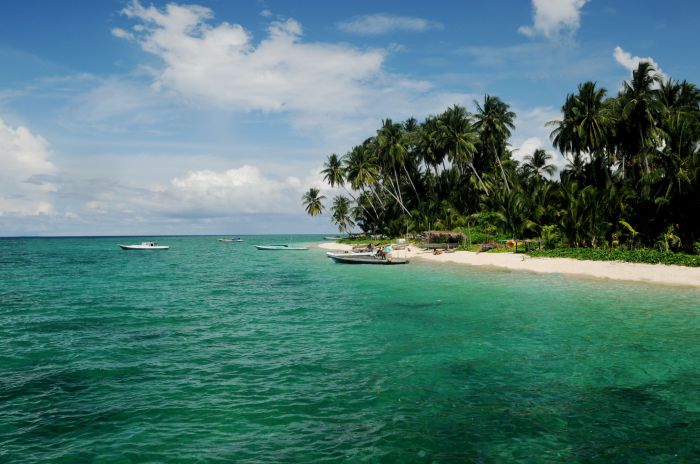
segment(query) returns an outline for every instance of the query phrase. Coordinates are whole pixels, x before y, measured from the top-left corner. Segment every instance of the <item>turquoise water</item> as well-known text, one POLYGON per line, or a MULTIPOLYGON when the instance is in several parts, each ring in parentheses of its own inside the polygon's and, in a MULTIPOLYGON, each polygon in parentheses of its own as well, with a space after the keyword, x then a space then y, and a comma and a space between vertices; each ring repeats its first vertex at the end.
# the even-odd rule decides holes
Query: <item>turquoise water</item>
MULTIPOLYGON (((116 243, 137 243, 141 238, 37 239, 0 239, 0 462, 505 462, 700 462, 700 291, 419 263, 402 266, 345 266, 330 263, 319 249, 302 252, 260 252, 250 244, 288 242, 286 237, 249 237, 247 242, 219 244, 214 237, 163 237, 158 240, 173 247, 165 252, 120 251, 116 243)), ((297 242, 311 241, 314 237, 294 237, 297 242)))

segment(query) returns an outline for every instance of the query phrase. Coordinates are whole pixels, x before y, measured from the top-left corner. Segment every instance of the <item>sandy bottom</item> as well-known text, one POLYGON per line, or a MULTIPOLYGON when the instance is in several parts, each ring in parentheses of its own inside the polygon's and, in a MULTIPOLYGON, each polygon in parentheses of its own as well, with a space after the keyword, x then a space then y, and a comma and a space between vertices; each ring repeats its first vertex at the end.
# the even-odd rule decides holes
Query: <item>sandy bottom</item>
MULTIPOLYGON (((479 253, 464 251, 435 255, 429 251, 424 251, 409 245, 408 250, 398 250, 394 252, 394 257, 417 259, 433 262, 446 263, 452 263, 475 266, 487 266, 546 274, 552 273, 626 281, 645 282, 655 284, 696 287, 700 289, 700 268, 694 268, 682 266, 604 261, 588 261, 565 258, 536 258, 521 254, 507 253, 479 253)), ((350 245, 331 243, 320 243, 319 247, 328 250, 348 250, 353 249, 350 245)))

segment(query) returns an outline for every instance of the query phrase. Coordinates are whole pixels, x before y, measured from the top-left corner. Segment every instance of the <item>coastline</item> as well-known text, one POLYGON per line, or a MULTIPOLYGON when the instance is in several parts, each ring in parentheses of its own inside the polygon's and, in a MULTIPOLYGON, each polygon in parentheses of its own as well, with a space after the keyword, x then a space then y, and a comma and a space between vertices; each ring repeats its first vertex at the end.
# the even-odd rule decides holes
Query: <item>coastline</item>
MULTIPOLYGON (((660 285, 700 288, 700 268, 659 264, 632 263, 611 261, 592 261, 567 258, 531 257, 523 254, 505 253, 480 253, 465 251, 459 251, 437 255, 411 247, 410 251, 404 250, 396 251, 395 256, 403 258, 417 259, 438 263, 453 263, 463 265, 492 267, 518 271, 526 271, 541 274, 562 274, 583 277, 638 282, 660 285)), ((328 250, 351 250, 351 245, 332 243, 320 243, 317 247, 328 250)))

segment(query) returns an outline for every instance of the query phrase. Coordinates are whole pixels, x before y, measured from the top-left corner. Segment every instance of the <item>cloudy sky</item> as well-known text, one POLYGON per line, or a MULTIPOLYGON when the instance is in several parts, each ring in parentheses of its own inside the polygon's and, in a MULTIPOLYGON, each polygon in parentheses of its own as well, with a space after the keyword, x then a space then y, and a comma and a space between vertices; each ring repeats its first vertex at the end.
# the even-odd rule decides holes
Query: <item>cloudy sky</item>
POLYGON ((327 217, 309 218, 303 212, 299 198, 309 186, 322 186, 318 172, 325 157, 334 152, 341 154, 373 133, 383 119, 423 118, 456 103, 473 109, 473 100, 493 93, 509 103, 517 114, 517 129, 511 142, 519 159, 540 146, 552 150, 544 122, 558 118, 560 105, 581 81, 594 80, 614 93, 641 59, 653 61, 666 76, 700 83, 700 53, 696 46, 700 2, 627 0, 501 0, 489 2, 439 1, 203 1, 189 4, 135 1, 65 2, 29 1, 0 3, 0 235, 76 235, 331 232, 327 217))

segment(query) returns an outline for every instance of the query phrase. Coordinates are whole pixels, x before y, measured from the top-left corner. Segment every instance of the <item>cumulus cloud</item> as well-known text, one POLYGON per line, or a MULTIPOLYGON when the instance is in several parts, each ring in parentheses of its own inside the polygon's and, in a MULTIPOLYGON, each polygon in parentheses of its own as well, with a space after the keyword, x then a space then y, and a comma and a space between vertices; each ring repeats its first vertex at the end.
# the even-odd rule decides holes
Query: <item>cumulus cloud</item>
POLYGON ((212 10, 201 6, 168 4, 163 11, 153 6, 146 8, 136 1, 122 11, 125 15, 138 21, 139 30, 133 32, 137 41, 145 51, 162 59, 164 67, 156 73, 155 86, 171 89, 188 98, 199 98, 231 110, 294 111, 338 110, 349 111, 356 109, 366 81, 375 77, 380 72, 385 52, 378 50, 365 51, 346 45, 302 42, 302 26, 293 19, 270 22, 265 39, 256 44, 251 35, 243 26, 224 22, 214 26, 209 23, 213 16, 212 10))
POLYGON ((620 46, 616 46, 613 52, 613 56, 618 63, 631 72, 635 70, 641 62, 647 62, 651 64, 664 81, 668 80, 668 76, 664 74, 659 65, 651 57, 641 58, 643 57, 634 56, 630 53, 623 50, 620 46))
POLYGON ((521 26, 517 31, 529 37, 542 36, 549 39, 557 38, 564 34, 573 35, 578 29, 580 25, 580 13, 587 0, 532 0, 533 6, 533 26, 521 26))
POLYGON ((547 122, 561 118, 561 113, 553 108, 547 107, 537 107, 528 109, 514 109, 519 118, 516 121, 516 128, 513 134, 512 142, 513 150, 513 158, 521 163, 525 156, 532 155, 536 149, 543 149, 552 154, 553 158, 551 161, 560 172, 566 165, 566 160, 552 145, 549 138, 552 128, 545 125, 547 122))
POLYGON ((430 30, 443 28, 442 24, 422 18, 382 14, 369 14, 355 17, 347 21, 337 23, 337 28, 344 32, 361 35, 380 35, 398 31, 407 32, 424 32, 430 30))
POLYGON ((304 42, 302 25, 291 19, 270 22, 264 37, 256 41, 242 25, 225 22, 214 23, 212 10, 201 6, 169 4, 162 9, 152 6, 144 7, 136 0, 121 12, 136 23, 130 30, 143 50, 160 58, 163 66, 149 71, 153 79, 152 89, 161 91, 169 97, 179 96, 181 102, 233 112, 258 112, 279 114, 296 130, 301 130, 332 144, 331 151, 344 148, 360 139, 372 135, 382 118, 422 117, 449 99, 447 105, 468 101, 473 96, 435 90, 430 82, 412 79, 386 72, 383 68, 388 49, 361 49, 344 43, 304 42))
POLYGON ((49 214, 54 209, 48 195, 58 187, 52 182, 52 176, 56 174, 57 170, 56 166, 51 162, 48 142, 40 136, 34 134, 24 126, 14 127, 10 126, 0 119, 0 181, 0 215, 11 214, 23 216, 28 215, 49 214))

